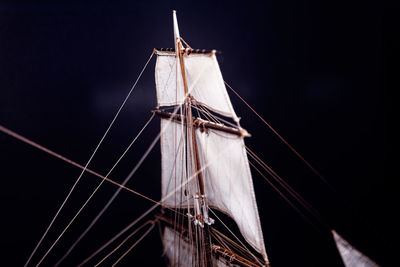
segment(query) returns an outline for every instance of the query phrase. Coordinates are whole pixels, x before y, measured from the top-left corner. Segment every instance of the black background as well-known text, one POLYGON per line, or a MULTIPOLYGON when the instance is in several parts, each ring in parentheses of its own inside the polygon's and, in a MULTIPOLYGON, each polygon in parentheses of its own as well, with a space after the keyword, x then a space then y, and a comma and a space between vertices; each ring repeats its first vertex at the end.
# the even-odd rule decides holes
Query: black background
MULTIPOLYGON (((173 47, 172 10, 177 9, 181 35, 193 48, 216 49, 221 52, 218 58, 224 78, 323 175, 336 192, 332 191, 283 145, 241 101, 229 91, 236 113, 242 118, 241 123, 253 136, 245 142, 321 213, 322 219, 349 241, 383 266, 395 265, 394 255, 398 247, 398 221, 394 220, 396 198, 394 149, 394 86, 389 83, 389 62, 392 57, 396 10, 394 6, 362 1, 287 1, 244 2, 133 1, 129 3, 105 1, 86 2, 0 3, 0 124, 84 165, 90 156, 151 53, 154 47, 173 47)), ((5 266, 20 266, 24 264, 79 174, 80 170, 2 133, 0 137, 1 177, 1 263, 5 266)), ((333 243, 325 229, 314 221, 314 226, 302 219, 272 188, 253 172, 255 188, 267 251, 273 266, 342 266, 333 243)), ((89 168, 105 174, 151 115, 150 110, 156 106, 153 59, 89 168)), ((122 192, 111 207, 65 261, 64 266, 76 265, 153 204, 128 192, 122 192)), ((105 183, 96 196, 44 261, 44 266, 52 265, 61 257, 116 190, 115 186, 105 183)), ((33 261, 37 262, 100 180, 85 174, 33 261)), ((160 152, 158 144, 127 186, 155 199, 160 199, 160 152)), ((154 230, 120 265, 139 266, 164 265, 159 234, 154 230)), ((137 162, 159 131, 159 122, 156 118, 110 177, 121 182, 137 162)))

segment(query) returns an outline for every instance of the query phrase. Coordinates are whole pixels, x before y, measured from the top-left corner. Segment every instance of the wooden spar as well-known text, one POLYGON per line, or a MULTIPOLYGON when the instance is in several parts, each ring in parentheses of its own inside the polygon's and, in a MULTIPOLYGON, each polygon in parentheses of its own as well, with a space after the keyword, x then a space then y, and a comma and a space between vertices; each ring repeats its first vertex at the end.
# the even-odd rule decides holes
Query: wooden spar
POLYGON ((188 93, 188 87, 186 79, 186 75, 184 67, 183 54, 179 51, 181 51, 181 44, 182 43, 178 42, 178 47, 180 64, 184 87, 184 91, 186 96, 185 101, 185 107, 188 120, 188 121, 187 125, 191 134, 192 142, 193 146, 192 150, 195 162, 195 172, 197 173, 197 177, 200 193, 202 195, 204 195, 204 186, 200 163, 197 146, 197 142, 193 128, 193 118, 191 109, 190 104, 190 96, 188 93))
MULTIPOLYGON (((195 173, 197 173, 197 182, 201 197, 205 196, 204 191, 204 187, 203 176, 201 170, 200 158, 199 158, 197 146, 197 142, 194 129, 193 122, 192 112, 190 102, 191 101, 187 84, 184 63, 182 45, 180 40, 179 31, 175 10, 173 13, 174 31, 175 41, 176 53, 179 58, 184 88, 185 98, 185 111, 187 118, 187 122, 186 124, 189 130, 189 134, 191 134, 192 144, 192 152, 194 157, 195 169, 195 173)), ((209 231, 206 223, 203 222, 204 228, 199 227, 200 236, 203 238, 205 262, 207 267, 213 266, 211 259, 211 253, 209 231)), ((203 217, 201 214, 199 214, 202 221, 203 217)), ((199 255, 203 254, 201 249, 199 255)))
MULTIPOLYGON (((226 126, 223 124, 219 124, 208 121, 207 121, 200 119, 193 118, 193 125, 201 130, 207 131, 207 129, 211 129, 220 131, 236 135, 240 137, 248 137, 251 135, 245 130, 226 126)), ((186 118, 185 117, 185 116, 159 110, 153 110, 152 112, 161 117, 161 118, 170 119, 170 118, 174 121, 180 123, 184 123, 186 118)))
POLYGON ((240 264, 244 266, 252 266, 257 267, 261 265, 259 265, 254 263, 236 254, 231 251, 219 246, 213 244, 212 246, 212 250, 216 255, 221 257, 225 259, 227 262, 235 264, 240 264))
MULTIPOLYGON (((221 53, 215 50, 198 49, 186 48, 184 50, 185 54, 189 55, 192 54, 211 54, 209 55, 215 54, 219 54, 221 53)), ((175 49, 173 48, 155 48, 155 52, 175 52, 175 49)))
POLYGON ((200 161, 198 153, 198 150, 196 137, 193 124, 193 119, 191 109, 191 108, 189 105, 188 112, 189 110, 188 116, 189 114, 191 115, 187 117, 191 119, 191 124, 192 142, 193 148, 195 161, 196 171, 198 173, 197 177, 198 179, 200 195, 203 196, 205 195, 204 188, 203 176, 202 174, 200 161))
MULTIPOLYGON (((187 125, 191 134, 192 141, 193 147, 192 151, 194 156, 195 162, 195 171, 197 174, 197 178, 201 195, 204 195, 204 185, 203 180, 200 163, 197 147, 197 142, 195 137, 195 133, 193 130, 193 121, 191 109, 190 104, 190 97, 187 83, 183 56, 182 45, 179 39, 176 40, 177 46, 177 53, 179 57, 180 65, 184 88, 184 92, 186 97, 185 99, 185 103, 186 115, 188 119, 187 125)), ((174 11, 174 25, 176 37, 174 38, 180 38, 176 18, 176 14, 174 11)))
POLYGON ((181 72, 183 80, 184 88, 184 92, 186 97, 185 101, 188 100, 189 100, 188 89, 188 87, 186 79, 186 74, 184 65, 183 54, 181 51, 181 42, 177 42, 179 43, 177 44, 179 57, 180 62, 181 72))

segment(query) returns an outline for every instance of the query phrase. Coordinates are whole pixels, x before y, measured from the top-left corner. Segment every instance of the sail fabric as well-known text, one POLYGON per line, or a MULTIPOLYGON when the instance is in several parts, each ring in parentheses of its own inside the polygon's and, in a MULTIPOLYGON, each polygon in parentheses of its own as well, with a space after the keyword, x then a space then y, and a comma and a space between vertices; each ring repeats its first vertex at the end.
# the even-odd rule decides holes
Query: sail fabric
POLYGON ((193 186, 193 179, 188 181, 186 173, 186 162, 184 134, 184 129, 183 124, 178 123, 164 119, 161 119, 161 139, 160 137, 162 160, 161 159, 162 169, 162 200, 163 204, 172 207, 178 207, 185 206, 187 198, 185 195, 184 191, 193 186))
MULTIPOLYGON (((164 231, 163 238, 164 253, 168 258, 170 262, 170 266, 199 266, 196 262, 196 249, 195 244, 190 244, 187 240, 187 238, 184 238, 179 234, 175 231, 169 227, 165 227, 164 231)), ((214 266, 220 267, 224 267, 233 266, 228 264, 222 259, 218 259, 214 256, 212 256, 212 261, 214 266)))
POLYGON ((338 234, 337 233, 336 231, 332 230, 332 232, 336 245, 341 256, 344 264, 347 267, 377 267, 380 265, 378 265, 366 256, 352 246, 338 234))
MULTIPOLYGON (((198 102, 212 110, 225 116, 230 117, 237 121, 238 119, 234 111, 228 95, 216 57, 214 53, 204 54, 197 54, 193 53, 184 56, 184 60, 186 79, 188 87, 189 93, 198 102)), ((157 51, 157 59, 155 73, 158 106, 170 106, 184 103, 185 96, 180 63, 176 56, 175 52, 169 52, 157 51)))
MULTIPOLYGON (((233 134, 215 130, 201 131, 198 129, 195 130, 204 183, 204 190, 209 206, 217 209, 227 214, 234 219, 241 233, 248 243, 267 260, 267 258, 253 186, 252 180, 245 149, 243 138, 233 134)), ((194 186, 191 179, 184 187, 180 185, 186 181, 185 173, 186 171, 184 162, 184 132, 182 128, 182 124, 162 119, 161 127, 166 129, 162 134, 161 141, 162 163, 162 197, 163 204, 172 207, 180 207, 184 208, 187 204, 191 205, 193 204, 185 201, 194 186)))
POLYGON ((187 242, 176 232, 169 227, 165 227, 164 231, 163 238, 164 253, 168 258, 170 262, 169 266, 195 266, 195 255, 196 251, 194 247, 187 242))
POLYGON ((202 166, 208 164, 203 173, 205 186, 205 190, 209 205, 218 209, 226 213, 234 219, 241 233, 248 243, 256 250, 267 260, 264 242, 252 180, 243 138, 233 134, 215 130, 204 131, 196 130, 196 135, 198 143, 200 157, 202 166), (219 151, 224 151, 222 155, 219 151))

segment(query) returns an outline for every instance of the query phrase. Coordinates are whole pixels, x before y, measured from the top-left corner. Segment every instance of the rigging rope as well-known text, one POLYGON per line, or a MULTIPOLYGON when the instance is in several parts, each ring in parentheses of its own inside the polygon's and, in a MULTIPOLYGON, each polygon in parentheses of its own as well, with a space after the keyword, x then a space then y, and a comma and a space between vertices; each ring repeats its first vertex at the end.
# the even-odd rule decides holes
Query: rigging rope
POLYGON ((149 229, 132 245, 119 259, 118 257, 118 260, 112 265, 113 267, 121 261, 133 248, 145 238, 143 237, 146 237, 155 226, 154 222, 149 229))
MULTIPOLYGON (((171 192, 165 196, 157 203, 152 206, 146 211, 117 234, 103 245, 87 258, 78 265, 78 267, 83 265, 85 264, 113 242, 132 227, 138 222, 146 216, 157 207, 166 201, 166 199, 167 199, 173 195, 179 190, 187 183, 194 179, 197 175, 205 169, 211 164, 213 164, 213 162, 207 162, 207 163, 203 165, 201 169, 194 173, 185 181, 178 186, 171 192)), ((221 156, 229 147, 228 145, 224 150, 219 151, 217 157, 221 156)), ((170 124, 172 119, 169 119, 170 124)), ((177 108, 175 111, 176 112, 177 108)))
MULTIPOLYGON (((250 256, 251 258, 251 254, 249 254, 247 250, 241 246, 225 235, 221 233, 221 232, 214 228, 212 229, 216 237, 218 237, 224 244, 226 243, 222 240, 224 239, 228 242, 233 246, 239 250, 241 251, 239 252, 243 254, 242 255, 250 256)), ((233 250, 227 245, 225 246, 231 250, 233 250)))
MULTIPOLYGON (((103 183, 104 183, 105 179, 103 179, 94 190, 92 193, 77 212, 64 229, 47 251, 38 263, 37 265, 40 265, 41 263, 63 235, 81 212, 99 189, 103 183)), ((150 118, 139 132, 137 135, 128 146, 119 158, 106 175, 105 178, 107 178, 119 163, 139 137, 148 125, 152 120, 155 116, 154 112, 150 118)))
MULTIPOLYGON (((317 210, 316 210, 295 190, 282 178, 263 161, 251 150, 246 146, 245 148, 250 156, 273 178, 298 202, 308 211, 312 214, 322 223, 322 219, 320 215, 317 210)), ((267 180, 267 178, 266 177, 262 175, 263 178, 267 180)))
MULTIPOLYGON (((213 213, 215 217, 219 220, 226 229, 236 238, 243 248, 245 248, 250 255, 261 265, 263 265, 257 257, 246 247, 243 243, 233 232, 217 215, 211 208, 209 210, 213 213)), ((265 255, 264 255, 262 256, 267 256, 265 255)))
POLYGON ((334 189, 322 175, 296 150, 271 126, 268 122, 251 107, 226 81, 224 81, 225 85, 246 105, 269 129, 290 149, 293 153, 311 169, 323 182, 331 188, 331 190, 335 191, 334 189))
POLYGON ((208 111, 206 107, 201 105, 197 105, 195 106, 191 106, 198 111, 211 121, 219 124, 225 124, 230 126, 237 129, 238 125, 228 121, 214 114, 214 115, 209 111, 208 111), (210 115, 207 115, 208 114, 210 115), (212 117, 209 117, 210 116, 212 117))
MULTIPOLYGON (((249 164, 263 177, 278 194, 290 205, 293 209, 297 211, 304 220, 308 222, 312 225, 315 226, 314 223, 312 223, 310 219, 305 216, 298 207, 283 194, 272 182, 268 180, 268 179, 253 163, 249 161, 249 164)), ((316 229, 318 229, 317 226, 316 229)))
POLYGON ((96 147, 92 153, 84 168, 78 177, 68 193, 66 197, 57 211, 55 215, 48 226, 46 230, 30 255, 24 266, 25 267, 27 266, 39 247, 52 226, 54 222, 65 205, 75 188, 78 183, 85 172, 86 169, 92 160, 98 149, 107 135, 128 99, 138 82, 147 66, 154 54, 154 50, 151 55, 140 73, 134 84, 130 90, 113 119, 96 147))
MULTIPOLYGON (((81 169, 85 169, 83 168, 85 167, 61 155, 30 140, 1 125, 0 126, 0 131, 13 137, 23 142, 33 146, 47 153, 68 163, 81 169)), ((124 186, 119 183, 96 172, 88 168, 86 168, 86 172, 90 173, 96 176, 129 192, 141 197, 154 203, 157 203, 163 206, 161 202, 152 199, 128 187, 124 186)), ((170 210, 175 212, 175 210, 168 207, 164 206, 164 208, 170 209, 170 210)))
POLYGON ((157 219, 153 220, 151 220, 147 221, 139 227, 136 229, 130 234, 115 248, 110 252, 102 259, 95 265, 93 266, 96 267, 98 266, 103 262, 110 256, 115 252, 124 244, 134 235, 143 228, 150 223, 153 225, 155 225, 153 224, 159 220, 157 219))
POLYGON ((353 205, 348 199, 340 195, 337 191, 312 165, 297 151, 277 132, 273 127, 246 102, 225 80, 224 82, 225 84, 248 108, 276 135, 295 155, 309 167, 311 171, 319 177, 321 181, 323 181, 336 196, 340 199, 345 202, 346 206, 344 206, 353 212, 356 212, 359 217, 364 224, 380 238, 380 240, 387 244, 387 240, 379 233, 371 225, 365 218, 353 205))
POLYGON ((138 222, 146 216, 157 207, 162 204, 156 203, 140 216, 129 224, 122 230, 98 249, 87 258, 79 264, 77 266, 79 267, 85 264, 99 253, 104 249, 107 247, 122 235, 132 227, 138 222))
MULTIPOLYGON (((56 264, 55 266, 58 266, 72 251, 75 247, 80 241, 90 230, 112 203, 116 197, 117 197, 121 190, 121 188, 118 188, 100 212, 96 216, 89 225, 73 244, 56 264)), ((133 176, 152 150, 169 124, 169 123, 173 123, 172 122, 173 115, 171 117, 166 125, 162 128, 160 132, 152 142, 135 166, 122 183, 123 186, 125 186, 131 178, 133 176)), ((179 106, 177 106, 172 114, 175 115, 179 108, 179 106)))
MULTIPOLYGON (((55 266, 58 266, 70 253, 74 248, 87 233, 94 225, 97 221, 103 214, 108 208, 117 196, 121 190, 121 188, 118 188, 114 194, 109 200, 105 206, 98 214, 95 218, 89 225, 86 229, 78 238, 68 250, 61 259, 57 262, 55 266)), ((149 147, 136 165, 131 172, 125 179, 122 184, 122 186, 126 184, 141 165, 147 156, 158 141, 166 128, 172 120, 173 116, 170 116, 172 117, 168 120, 168 124, 164 126, 164 127, 158 135, 153 141, 149 147)), ((179 108, 179 106, 177 106, 172 114, 175 115, 179 108)), ((153 52, 149 60, 146 64, 146 67, 151 58, 154 54, 154 49, 153 52)), ((189 90, 189 92, 185 94, 185 98, 187 97, 191 90, 189 90)), ((196 79, 193 84, 193 86, 197 83, 196 79)))
MULTIPOLYGON (((96 216, 89 225, 84 231, 72 245, 59 261, 57 262, 55 266, 58 266, 71 252, 80 241, 90 230, 94 225, 100 218, 112 203, 121 191, 121 188, 118 188, 103 208, 96 216)), ((133 176, 152 150, 153 148, 157 143, 161 135, 161 132, 153 141, 139 161, 129 174, 121 184, 125 186, 131 178, 133 176)))

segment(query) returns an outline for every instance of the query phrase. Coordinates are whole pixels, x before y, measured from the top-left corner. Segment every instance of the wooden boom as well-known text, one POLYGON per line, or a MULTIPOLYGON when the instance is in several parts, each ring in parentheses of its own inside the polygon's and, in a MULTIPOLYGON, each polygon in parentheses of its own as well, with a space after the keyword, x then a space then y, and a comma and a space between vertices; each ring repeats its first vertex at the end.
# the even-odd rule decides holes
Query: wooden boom
MULTIPOLYGON (((193 118, 193 125, 201 130, 207 131, 207 129, 212 129, 232 134, 236 135, 240 137, 250 137, 251 135, 244 129, 240 129, 227 126, 223 124, 219 124, 212 122, 200 119, 201 118, 193 118)), ((159 110, 153 110, 152 112, 161 117, 167 119, 171 119, 176 122, 183 123, 187 120, 186 119, 185 116, 159 110)))

